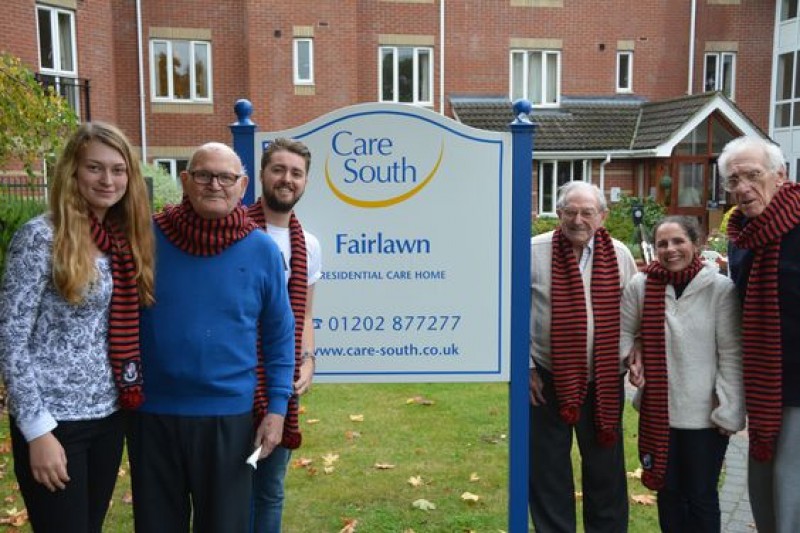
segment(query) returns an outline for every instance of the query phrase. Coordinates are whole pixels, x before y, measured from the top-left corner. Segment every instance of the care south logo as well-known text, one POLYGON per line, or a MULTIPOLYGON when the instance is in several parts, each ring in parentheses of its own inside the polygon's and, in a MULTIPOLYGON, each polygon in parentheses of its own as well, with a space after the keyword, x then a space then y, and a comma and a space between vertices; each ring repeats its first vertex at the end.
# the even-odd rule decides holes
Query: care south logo
POLYGON ((403 135, 390 135, 358 132, 347 127, 336 132, 331 137, 325 165, 325 181, 330 190, 339 200, 354 207, 371 209, 389 207, 409 200, 425 189, 437 175, 444 155, 444 141, 427 139, 423 136, 415 137, 407 132, 403 135))

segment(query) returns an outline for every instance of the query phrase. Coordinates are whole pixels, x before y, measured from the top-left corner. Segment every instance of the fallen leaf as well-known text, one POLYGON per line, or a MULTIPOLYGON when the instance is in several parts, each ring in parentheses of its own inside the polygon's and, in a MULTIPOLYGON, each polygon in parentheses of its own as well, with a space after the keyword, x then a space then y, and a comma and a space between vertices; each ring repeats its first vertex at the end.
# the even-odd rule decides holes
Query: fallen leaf
POLYGON ((11 453, 12 449, 12 446, 10 437, 0 441, 0 454, 6 454, 11 453))
POLYGON ((298 411, 299 414, 305 414, 306 412, 306 408, 304 405, 300 405, 302 406, 299 406, 298 411))
POLYGON ((353 533, 356 531, 356 527, 358 523, 358 519, 343 519, 344 527, 338 533, 353 533))
POLYGON ((123 468, 119 468, 118 471, 118 477, 120 478, 125 477, 127 473, 125 469, 123 468))
POLYGON ((320 420, 318 419, 310 419, 306 420, 306 423, 310 425, 316 424, 320 422, 320 420))
POLYGON ((323 454, 322 458, 324 466, 331 466, 336 462, 337 462, 339 458, 339 454, 329 453, 324 455, 323 454))
POLYGON ((476 482, 480 480, 481 479, 477 472, 472 472, 470 475, 469 481, 472 482, 476 482))
POLYGON ((643 471, 641 467, 636 469, 632 472, 627 472, 627 477, 633 479, 641 479, 642 473, 643 471))
POLYGON ((402 532, 405 533, 415 533, 415 531, 414 530, 409 528, 410 529, 406 529, 402 532))
POLYGON ((394 469, 396 465, 392 464, 384 463, 375 463, 374 466, 376 469, 383 470, 394 469))
POLYGON ((361 437, 361 436, 360 432, 354 431, 346 431, 345 433, 345 437, 349 440, 353 440, 361 437))
POLYGON ((0 518, 0 524, 6 525, 10 525, 16 527, 21 527, 28 523, 28 516, 27 509, 23 509, 19 512, 15 506, 13 508, 5 510, 6 517, 0 518))
POLYGON ((349 419, 354 422, 363 422, 364 420, 364 415, 362 414, 351 414, 350 416, 349 414, 349 419))
POLYGON ((316 467, 310 466, 306 468, 306 472, 311 476, 315 476, 318 474, 318 470, 316 467))
POLYGON ((335 467, 333 466, 328 465, 323 467, 323 472, 326 474, 331 474, 335 471, 335 467))
POLYGON ((407 481, 410 485, 414 487, 418 487, 424 484, 424 482, 421 476, 411 476, 407 481))
POLYGON ((132 504, 133 502, 133 498, 132 493, 131 491, 127 491, 121 498, 122 502, 128 504, 132 504))
POLYGON ((582 500, 583 494, 581 491, 575 491, 574 495, 576 500, 582 500))
POLYGON ((15 502, 15 498, 13 495, 9 495, 4 498, 4 501, 7 503, 13 503, 15 502))
POLYGON ((464 501, 472 502, 476 502, 480 500, 480 496, 477 495, 469 492, 466 492, 462 493, 460 498, 464 501))
POLYGON ((428 406, 436 404, 435 402, 422 396, 416 396, 406 400, 406 404, 416 404, 428 406))
POLYGON ((313 461, 312 459, 302 457, 292 461, 292 467, 295 468, 303 468, 307 467, 314 462, 313 461))
POLYGON ((656 504, 656 497, 651 494, 644 494, 638 495, 632 494, 630 498, 635 503, 642 505, 650 506, 656 504))
POLYGON ((436 509, 436 505, 433 503, 425 499, 416 499, 412 504, 412 506, 423 511, 434 510, 436 509))

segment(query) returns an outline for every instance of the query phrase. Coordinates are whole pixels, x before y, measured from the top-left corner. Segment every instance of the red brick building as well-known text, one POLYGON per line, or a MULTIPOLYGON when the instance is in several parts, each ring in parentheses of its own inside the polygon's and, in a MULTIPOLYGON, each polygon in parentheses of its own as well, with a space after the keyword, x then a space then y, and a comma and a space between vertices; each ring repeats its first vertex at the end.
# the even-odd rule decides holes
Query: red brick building
MULTIPOLYGON (((682 172, 673 155, 635 148, 638 131, 605 146, 552 146, 559 139, 582 139, 569 133, 553 136, 560 116, 576 116, 575 105, 610 104, 592 132, 593 143, 619 129, 618 117, 629 118, 632 105, 645 114, 645 105, 719 89, 725 96, 682 120, 709 128, 723 127, 730 137, 747 129, 767 131, 770 103, 775 2, 762 0, 614 0, 599 3, 568 0, 343 0, 329 3, 316 0, 172 0, 5 0, 0 26, 0 49, 13 53, 74 101, 82 116, 118 123, 148 159, 178 171, 196 145, 209 140, 229 141, 233 102, 242 97, 254 102, 253 120, 264 130, 288 129, 336 108, 362 102, 400 101, 427 107, 454 117, 454 101, 470 106, 476 102, 507 103, 521 96, 530 99, 543 125, 537 141, 548 147, 547 158, 537 156, 534 207, 544 213, 552 211, 543 199, 562 179, 589 179, 604 186, 638 194, 678 195, 678 189, 660 190, 661 176, 682 172), (571 170, 565 175, 559 162, 569 162, 571 170)), ((703 211, 714 196, 713 160, 720 147, 706 142, 702 168, 693 168, 689 177, 705 189, 697 208, 703 211)), ((676 123, 671 135, 687 133, 676 123)))

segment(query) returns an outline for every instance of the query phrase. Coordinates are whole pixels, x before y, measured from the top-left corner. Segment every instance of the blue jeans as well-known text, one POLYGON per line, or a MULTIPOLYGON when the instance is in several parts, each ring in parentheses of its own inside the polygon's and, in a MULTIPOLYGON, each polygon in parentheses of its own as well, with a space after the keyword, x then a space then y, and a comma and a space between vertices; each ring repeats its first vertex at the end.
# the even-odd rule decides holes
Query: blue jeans
POLYGON ((278 445, 270 455, 257 462, 258 466, 253 476, 253 533, 280 533, 284 498, 284 481, 287 468, 291 455, 291 450, 278 445))

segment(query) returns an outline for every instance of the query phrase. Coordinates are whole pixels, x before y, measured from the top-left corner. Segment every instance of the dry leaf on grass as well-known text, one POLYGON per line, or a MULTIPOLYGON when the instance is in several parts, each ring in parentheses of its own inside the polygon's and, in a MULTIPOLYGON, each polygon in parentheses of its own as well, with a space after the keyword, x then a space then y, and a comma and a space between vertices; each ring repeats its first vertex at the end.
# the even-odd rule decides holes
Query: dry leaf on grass
POLYGON ((305 405, 301 405, 300 407, 299 405, 298 412, 300 414, 304 414, 306 413, 306 409, 305 405))
POLYGON ((469 481, 472 482, 476 482, 480 480, 481 479, 477 472, 473 472, 470 474, 469 481))
POLYGON ((641 479, 642 473, 643 471, 641 467, 636 469, 632 472, 627 472, 627 477, 633 479, 641 479))
POLYGON ((581 491, 575 491, 574 495, 576 500, 582 500, 583 494, 581 491))
POLYGON ((412 502, 412 506, 416 508, 424 511, 435 510, 436 508, 435 504, 425 499, 418 499, 412 502))
POLYGON ((414 487, 418 487, 424 484, 424 482, 421 476, 411 476, 407 481, 410 485, 414 487))
POLYGON ((28 516, 27 509, 23 509, 19 512, 16 507, 4 511, 5 517, 0 518, 0 524, 4 525, 8 525, 16 527, 21 527, 28 523, 28 516))
POLYGON ((470 492, 463 492, 460 497, 463 501, 472 502, 476 502, 480 500, 480 496, 477 495, 470 492))
POLYGON ((363 422, 364 420, 364 415, 362 414, 350 414, 349 417, 350 421, 357 422, 363 422))
POLYGON ((292 461, 292 468, 305 468, 309 466, 309 465, 313 463, 313 460, 309 458, 302 457, 292 461))
POLYGON ((338 533, 353 533, 356 531, 356 527, 358 523, 358 519, 343 519, 344 527, 338 533))
POLYGON ((376 469, 383 470, 393 469, 397 466, 396 465, 387 463, 375 463, 374 466, 376 469))
POLYGON ((406 404, 408 405, 412 404, 416 404, 428 406, 436 404, 435 402, 422 396, 416 396, 406 400, 406 404))
POLYGON ((656 504, 656 499, 655 495, 649 494, 643 494, 639 495, 633 494, 630 497, 632 502, 642 505, 650 506, 656 504))
POLYGON ((326 466, 331 466, 338 461, 339 457, 339 454, 329 453, 322 456, 323 464, 326 466))
POLYGON ((132 492, 128 491, 122 496, 121 501, 126 504, 131 504, 133 503, 133 499, 132 492))
POLYGON ((310 425, 316 424, 320 422, 320 420, 318 419, 310 419, 306 420, 306 423, 310 425))
POLYGON ((335 467, 333 466, 324 466, 323 468, 323 472, 326 474, 331 474, 335 471, 335 467))

